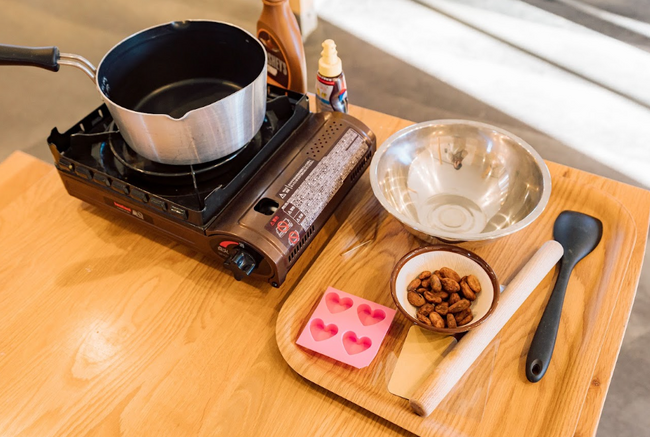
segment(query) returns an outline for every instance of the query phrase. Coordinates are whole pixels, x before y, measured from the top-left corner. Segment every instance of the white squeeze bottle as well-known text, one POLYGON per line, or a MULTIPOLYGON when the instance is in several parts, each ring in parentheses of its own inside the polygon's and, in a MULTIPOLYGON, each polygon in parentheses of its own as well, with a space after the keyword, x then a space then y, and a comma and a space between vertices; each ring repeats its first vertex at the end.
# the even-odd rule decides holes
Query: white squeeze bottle
POLYGON ((323 49, 319 63, 316 85, 316 103, 318 111, 336 111, 344 113, 348 113, 348 106, 347 89, 341 60, 337 55, 336 45, 333 40, 327 39, 322 44, 323 49))

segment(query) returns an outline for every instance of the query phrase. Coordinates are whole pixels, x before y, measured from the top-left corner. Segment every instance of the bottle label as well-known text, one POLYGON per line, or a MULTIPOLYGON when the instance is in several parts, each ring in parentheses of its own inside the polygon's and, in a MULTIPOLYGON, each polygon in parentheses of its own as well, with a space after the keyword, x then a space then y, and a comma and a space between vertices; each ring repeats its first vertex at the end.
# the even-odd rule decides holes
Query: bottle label
POLYGON ((344 75, 342 74, 335 78, 327 78, 317 74, 316 86, 317 106, 320 111, 335 111, 344 113, 348 113, 348 104, 347 89, 344 75))
POLYGON ((272 80, 282 87, 288 88, 289 84, 289 72, 286 57, 282 51, 276 39, 265 30, 261 29, 258 33, 258 38, 265 48, 267 53, 267 72, 268 78, 272 80))

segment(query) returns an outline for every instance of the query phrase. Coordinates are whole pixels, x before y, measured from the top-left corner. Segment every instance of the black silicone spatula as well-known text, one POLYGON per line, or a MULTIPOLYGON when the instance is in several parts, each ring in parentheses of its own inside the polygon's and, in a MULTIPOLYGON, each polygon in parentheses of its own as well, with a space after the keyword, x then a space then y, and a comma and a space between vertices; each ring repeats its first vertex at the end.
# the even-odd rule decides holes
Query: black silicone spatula
POLYGON ((564 247, 564 254, 561 260, 559 274, 545 310, 531 344, 526 361, 526 376, 530 382, 538 382, 546 372, 552 356, 557 336, 564 298, 570 275, 576 264, 595 249, 601 240, 603 227, 601 221, 591 216, 582 213, 571 211, 563 211, 555 221, 553 231, 554 239, 564 247))

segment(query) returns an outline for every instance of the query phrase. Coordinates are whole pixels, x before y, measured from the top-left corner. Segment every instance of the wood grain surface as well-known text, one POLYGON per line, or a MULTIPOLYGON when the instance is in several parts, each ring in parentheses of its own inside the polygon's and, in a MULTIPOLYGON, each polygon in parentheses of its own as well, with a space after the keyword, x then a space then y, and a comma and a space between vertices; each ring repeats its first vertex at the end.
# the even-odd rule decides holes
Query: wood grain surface
POLYGON ((7 202, 0 195, 0 242, 0 310, 0 435, 17 435, 235 435, 352 435, 389 436, 405 434, 402 429, 306 381, 293 372, 282 358, 275 342, 275 320, 282 303, 345 216, 345 207, 339 210, 297 263, 283 287, 277 290, 263 283, 236 282, 219 264, 182 246, 67 195, 54 168, 24 154, 15 154, 4 162, 34 175, 47 165, 47 174, 35 182, 26 177, 11 185, 13 194, 23 192, 7 202))
POLYGON ((526 353, 553 285, 554 275, 550 273, 495 339, 496 359, 490 354, 482 355, 430 417, 423 418, 415 415, 405 401, 388 393, 387 386, 410 324, 401 314, 397 316, 375 360, 367 369, 356 370, 297 346, 294 341, 310 315, 312 303, 318 300, 328 285, 387 306, 391 305, 389 274, 401 256, 423 243, 403 233, 401 224, 380 208, 374 208, 377 202, 371 193, 359 204, 285 304, 278 318, 277 335, 280 350, 289 364, 304 377, 419 435, 564 436, 574 434, 591 378, 619 291, 617 287, 624 277, 636 238, 636 226, 631 216, 622 204, 600 190, 577 183, 559 173, 557 167, 550 165, 553 187, 550 201, 543 214, 524 231, 490 243, 460 244, 479 255, 492 266, 501 282, 506 283, 545 241, 552 238, 553 223, 562 210, 576 210, 600 218, 604 225, 603 239, 594 252, 576 267, 568 288, 553 359, 544 379, 535 385, 527 381, 524 370, 526 353), (377 225, 377 234, 373 243, 364 246, 354 253, 342 255, 359 228, 377 225), (474 403, 476 398, 486 400, 480 404, 474 403), (337 271, 331 266, 342 266, 337 271))
MULTIPOLYGON (((278 311, 338 228, 349 220, 350 211, 363 197, 367 188, 358 184, 294 268, 282 288, 276 290, 262 283, 237 283, 217 263, 186 248, 68 196, 53 168, 26 156, 13 155, 9 167, 2 165, 0 175, 0 238, 2 242, 0 274, 0 433, 4 435, 218 435, 365 435, 388 436, 406 434, 404 430, 300 377, 285 363, 276 345, 275 328, 278 311), (5 174, 18 163, 26 173, 5 174), (44 175, 22 177, 30 172, 46 171, 44 175)), ((641 232, 615 311, 623 321, 607 332, 610 348, 602 352, 596 371, 599 386, 588 394, 578 430, 594 431, 635 293, 646 236, 641 232)), ((628 207, 641 229, 647 229, 650 198, 645 191, 563 167, 565 175, 612 193, 628 207)), ((376 132, 379 142, 411 122, 354 107, 352 111, 376 132)), ((351 245, 374 231, 365 227, 351 238, 351 245)), ((475 405, 480 404, 482 392, 478 390, 475 405)), ((497 363, 487 360, 491 370, 497 363)))
POLYGON ((10 203, 15 199, 20 196, 30 187, 37 182, 47 174, 53 170, 53 166, 19 151, 14 153, 0 164, 0 209, 10 203))

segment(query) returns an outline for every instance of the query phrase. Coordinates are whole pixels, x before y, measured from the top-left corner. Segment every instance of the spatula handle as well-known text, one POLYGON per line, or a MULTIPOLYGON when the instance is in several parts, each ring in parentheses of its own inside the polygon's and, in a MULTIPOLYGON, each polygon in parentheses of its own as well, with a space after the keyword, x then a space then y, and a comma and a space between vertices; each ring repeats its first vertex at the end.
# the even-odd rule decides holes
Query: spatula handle
POLYGON ((555 241, 548 241, 536 252, 510 283, 500 297, 499 303, 494 312, 484 323, 467 333, 441 362, 419 388, 410 400, 410 404, 415 413, 422 416, 430 415, 462 377, 537 286, 563 255, 562 245, 555 241))
POLYGON ((565 294, 568 284, 569 279, 573 266, 569 266, 564 263, 561 266, 557 280, 530 346, 526 362, 526 375, 528 380, 533 383, 538 382, 545 375, 551 360, 557 336, 565 294))

